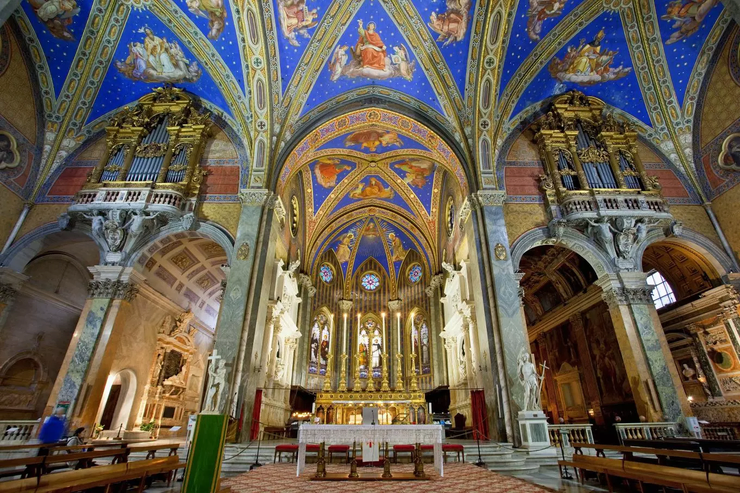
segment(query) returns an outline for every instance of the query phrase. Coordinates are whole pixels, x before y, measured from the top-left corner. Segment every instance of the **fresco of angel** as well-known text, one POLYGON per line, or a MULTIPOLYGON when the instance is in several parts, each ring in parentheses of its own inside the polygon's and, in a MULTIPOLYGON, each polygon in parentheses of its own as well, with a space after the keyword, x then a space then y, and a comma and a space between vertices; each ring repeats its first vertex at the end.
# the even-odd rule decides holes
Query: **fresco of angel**
POLYGON ((132 42, 128 44, 129 54, 125 60, 116 60, 115 65, 118 70, 129 79, 147 82, 196 82, 200 77, 202 72, 197 62, 188 60, 177 41, 168 42, 166 38, 162 38, 156 35, 147 26, 137 31, 146 35, 142 42, 132 42))
POLYGON ((472 0, 447 0, 446 3, 447 10, 443 13, 432 12, 428 26, 439 35, 436 41, 443 42, 443 46, 456 43, 464 39, 466 34, 469 22, 472 0))
POLYGON ((353 199, 371 199, 375 198, 386 199, 394 198, 394 191, 391 187, 386 188, 376 177, 370 177, 367 184, 363 181, 359 182, 354 190, 349 192, 349 197, 353 199))
POLYGON ((569 46, 563 59, 553 58, 548 68, 551 75, 560 82, 570 82, 584 86, 589 86, 604 82, 621 79, 631 73, 632 68, 621 65, 617 67, 611 66, 618 51, 602 50, 601 40, 606 36, 602 28, 589 43, 582 39, 578 47, 569 46))
POLYGON ((315 27, 318 23, 318 8, 310 9, 306 6, 306 0, 278 0, 277 3, 282 34, 292 46, 300 46, 297 37, 299 35, 305 38, 311 38, 308 29, 315 27))
POLYGON ((195 15, 209 20, 209 28, 208 39, 217 40, 221 35, 225 25, 225 20, 227 16, 227 10, 224 4, 224 0, 186 0, 187 8, 195 15))
POLYGON ((36 15, 54 37, 67 41, 75 41, 74 35, 69 31, 69 27, 72 23, 75 16, 81 11, 76 0, 28 0, 36 15))
POLYGON ((362 77, 377 80, 382 80, 401 77, 411 82, 416 66, 416 61, 411 61, 406 47, 402 45, 394 46, 392 54, 388 56, 388 49, 377 32, 375 22, 369 22, 365 28, 362 20, 358 20, 358 39, 355 46, 342 45, 337 47, 329 60, 328 67, 331 74, 330 79, 337 82, 341 77, 354 78, 362 77))
POLYGON ((392 131, 375 128, 355 132, 346 137, 344 143, 345 147, 349 147, 355 145, 360 145, 360 149, 367 149, 371 152, 375 152, 379 146, 386 147, 394 146, 401 147, 403 143, 397 133, 392 131))
POLYGON ((337 183, 337 176, 343 172, 353 169, 350 165, 342 163, 340 159, 336 158, 325 157, 319 159, 314 166, 314 174, 318 183, 325 188, 334 188, 337 183))
POLYGON ((427 185, 427 178, 435 171, 435 164, 429 160, 423 159, 406 159, 406 160, 393 164, 393 166, 405 172, 404 182, 411 186, 422 188, 427 185))
POLYGON ((567 1, 568 0, 529 0, 529 9, 527 13, 528 18, 527 25, 527 32, 529 37, 532 41, 536 41, 540 40, 543 24, 546 19, 560 16, 567 1))
POLYGON ((665 14, 660 18, 669 21, 674 21, 672 28, 678 30, 672 33, 666 44, 671 44, 677 42, 690 36, 698 30, 709 11, 719 3, 719 0, 675 0, 668 3, 665 14))

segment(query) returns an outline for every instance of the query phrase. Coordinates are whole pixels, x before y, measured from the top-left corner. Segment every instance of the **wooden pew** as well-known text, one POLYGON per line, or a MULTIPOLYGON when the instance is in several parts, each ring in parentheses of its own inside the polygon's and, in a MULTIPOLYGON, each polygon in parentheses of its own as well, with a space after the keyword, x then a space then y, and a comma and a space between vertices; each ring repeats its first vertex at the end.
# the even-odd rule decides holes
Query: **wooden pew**
POLYGON ((111 485, 135 483, 139 491, 143 491, 146 485, 157 475, 170 474, 185 466, 184 462, 179 462, 179 457, 175 455, 151 460, 137 461, 106 466, 99 466, 92 469, 78 470, 49 474, 38 477, 4 482, 0 483, 0 493, 21 493, 25 492, 46 493, 70 493, 98 487, 106 487, 106 491, 111 485))
POLYGON ((0 475, 5 476, 15 476, 19 475, 23 478, 47 474, 55 469, 66 468, 68 462, 77 462, 77 468, 82 469, 90 467, 96 458, 113 457, 113 462, 126 462, 129 450, 116 448, 114 449, 85 452, 66 453, 66 452, 49 455, 37 456, 14 459, 0 460, 0 475))
POLYGON ((648 463, 574 454, 572 461, 559 461, 559 465, 571 465, 580 471, 581 483, 584 479, 584 471, 591 471, 604 476, 609 491, 613 491, 612 477, 621 478, 630 482, 637 482, 638 491, 643 491, 642 484, 651 484, 678 489, 687 492, 705 492, 709 491, 727 493, 738 491, 738 482, 737 477, 653 464, 648 463))
POLYGON ((671 439, 651 440, 638 440, 636 439, 624 440, 624 446, 633 446, 657 448, 709 452, 740 452, 740 441, 722 440, 713 440, 689 438, 669 438, 671 439))
POLYGON ((156 457, 156 452, 160 450, 169 450, 168 456, 176 455, 178 450, 183 444, 177 443, 173 443, 171 444, 163 444, 147 446, 146 445, 134 446, 129 448, 131 453, 140 453, 147 452, 146 459, 152 459, 156 457))
POLYGON ((652 462, 662 465, 684 467, 693 465, 698 469, 709 472, 724 473, 722 466, 740 469, 740 455, 695 452, 691 451, 640 447, 633 447, 599 444, 573 443, 575 454, 582 454, 582 449, 595 449, 597 457, 605 457, 604 451, 608 450, 622 453, 625 460, 633 461, 652 462), (658 458, 654 461, 644 457, 635 457, 635 454, 654 455, 658 458))

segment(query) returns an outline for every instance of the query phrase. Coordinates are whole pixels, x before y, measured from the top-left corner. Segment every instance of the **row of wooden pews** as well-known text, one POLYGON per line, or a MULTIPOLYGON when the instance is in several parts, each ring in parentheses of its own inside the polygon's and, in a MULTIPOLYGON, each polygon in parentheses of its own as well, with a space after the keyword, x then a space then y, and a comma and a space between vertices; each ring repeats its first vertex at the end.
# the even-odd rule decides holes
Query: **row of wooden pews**
POLYGON ((158 476, 166 476, 168 487, 175 472, 185 466, 176 455, 169 457, 123 463, 44 475, 11 481, 0 482, 0 493, 21 493, 25 492, 46 493, 69 493, 88 490, 94 488, 104 488, 109 492, 113 486, 120 486, 122 491, 126 491, 130 486, 135 486, 138 492, 143 491, 158 476))
POLYGON ((710 453, 662 448, 621 446, 598 444, 572 443, 575 452, 570 461, 558 460, 558 467, 569 466, 574 468, 582 483, 587 472, 593 473, 605 481, 609 491, 613 491, 613 479, 618 478, 629 483, 631 487, 636 486, 638 491, 643 491, 643 483, 678 489, 685 492, 740 492, 740 477, 735 473, 740 467, 740 455, 720 453, 710 453), (622 459, 606 457, 605 452, 622 453, 622 459), (596 455, 584 455, 583 449, 595 450, 596 455))
MULTIPOLYGON (((0 482, 0 493, 12 493, 29 491, 42 492, 50 491, 71 492, 103 487, 109 492, 112 486, 120 486, 124 492, 132 484, 140 491, 156 478, 166 479, 169 484, 177 470, 184 467, 177 454, 180 443, 160 444, 155 443, 145 444, 138 443, 134 446, 121 442, 107 444, 94 444, 74 446, 55 446, 31 445, 23 447, 27 453, 37 453, 38 455, 9 459, 0 461, 0 476, 18 476, 22 479, 0 482), (146 454, 146 458, 142 460, 129 461, 131 454, 146 454), (160 458, 155 457, 158 451, 167 451, 169 456, 160 458), (75 470, 53 473, 57 469, 68 468, 73 465, 75 470), (96 459, 110 464, 100 465, 95 464, 96 459)), ((15 452, 25 451, 13 446, 15 452)))

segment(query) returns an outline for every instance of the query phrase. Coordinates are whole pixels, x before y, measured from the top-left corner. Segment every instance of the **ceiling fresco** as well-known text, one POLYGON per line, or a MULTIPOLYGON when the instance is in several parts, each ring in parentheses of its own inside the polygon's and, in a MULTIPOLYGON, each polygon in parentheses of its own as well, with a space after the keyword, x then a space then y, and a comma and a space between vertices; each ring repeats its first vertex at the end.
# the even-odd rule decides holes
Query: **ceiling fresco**
MULTIPOLYGON (((720 35, 716 26, 734 28, 720 0, 656 0, 652 2, 617 0, 519 0, 506 3, 487 0, 25 0, 15 14, 37 71, 47 101, 44 143, 48 144, 37 174, 41 181, 54 174, 57 166, 73 166, 76 150, 102 129, 110 115, 157 87, 170 83, 199 97, 216 114, 239 150, 239 187, 273 187, 281 194, 293 180, 300 180, 305 197, 306 243, 312 262, 357 227, 347 247, 359 260, 379 256, 394 277, 393 248, 416 249, 430 262, 430 271, 438 271, 439 210, 448 183, 461 198, 480 188, 503 188, 500 153, 513 129, 547 99, 573 89, 601 99, 639 122, 638 131, 691 180, 699 149, 692 149, 693 105, 720 35)), ((27 199, 34 201, 45 191, 38 185, 27 199)))
POLYGON ((304 113, 335 95, 365 85, 379 85, 395 89, 409 95, 442 112, 439 100, 402 33, 379 2, 366 1, 348 24, 345 31, 335 44, 327 63, 320 73, 303 108, 304 113))
MULTIPOLYGON (((133 10, 129 16, 124 33, 113 56, 113 60, 103 81, 92 111, 87 121, 93 121, 108 112, 130 103, 132 95, 141 95, 165 83, 173 84, 197 95, 228 114, 232 114, 231 110, 209 73, 205 70, 202 64, 173 32, 156 17, 147 11, 133 10)), ((231 60, 237 74, 241 75, 241 61, 231 60)), ((238 50, 231 54, 238 57, 238 50)))
POLYGON ((94 0, 79 0, 75 2, 50 2, 43 0, 29 0, 22 2, 22 7, 28 17, 39 40, 42 44, 51 75, 55 93, 59 94, 68 74, 76 53, 81 35, 84 30, 94 0))

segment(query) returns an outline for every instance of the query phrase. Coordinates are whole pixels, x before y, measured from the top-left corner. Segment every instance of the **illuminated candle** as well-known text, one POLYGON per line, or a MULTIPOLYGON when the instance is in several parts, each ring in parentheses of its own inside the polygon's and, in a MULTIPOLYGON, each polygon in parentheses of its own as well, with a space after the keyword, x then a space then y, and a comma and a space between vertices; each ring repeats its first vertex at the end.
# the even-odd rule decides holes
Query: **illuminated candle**
POLYGON ((385 316, 385 312, 381 313, 382 319, 382 327, 383 341, 382 348, 383 346, 383 350, 385 353, 386 339, 386 335, 385 316))
POLYGON ((398 330, 397 334, 398 338, 398 353, 402 352, 401 351, 401 316, 400 311, 397 315, 398 325, 398 330))
POLYGON ((347 314, 345 311, 344 316, 343 332, 342 347, 342 354, 346 354, 347 340, 347 314))

